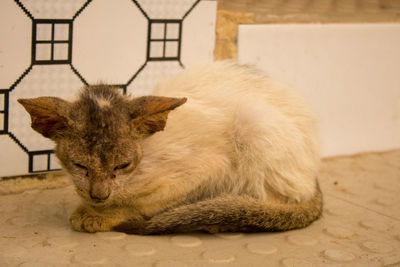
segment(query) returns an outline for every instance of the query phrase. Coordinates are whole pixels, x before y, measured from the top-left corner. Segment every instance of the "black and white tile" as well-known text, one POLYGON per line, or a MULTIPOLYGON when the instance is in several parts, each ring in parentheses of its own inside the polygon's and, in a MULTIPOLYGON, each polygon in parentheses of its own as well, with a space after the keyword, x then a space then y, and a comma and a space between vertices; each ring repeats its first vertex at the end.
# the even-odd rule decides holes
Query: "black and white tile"
POLYGON ((36 97, 46 95, 72 99, 82 86, 102 82, 118 85, 124 92, 136 96, 150 94, 158 80, 174 74, 187 66, 193 65, 198 62, 212 60, 213 56, 217 1, 195 0, 116 0, 112 1, 102 0, 3 0, 0 4, 0 110, 0 176, 8 176, 55 170, 60 168, 52 150, 54 146, 52 142, 42 137, 31 129, 29 116, 17 102, 18 98, 36 97))

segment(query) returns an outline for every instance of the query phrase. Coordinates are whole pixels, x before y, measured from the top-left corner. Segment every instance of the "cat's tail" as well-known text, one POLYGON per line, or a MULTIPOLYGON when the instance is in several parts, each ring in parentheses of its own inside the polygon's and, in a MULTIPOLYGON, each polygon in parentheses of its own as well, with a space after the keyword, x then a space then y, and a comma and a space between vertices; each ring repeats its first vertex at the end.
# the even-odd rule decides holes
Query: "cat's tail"
POLYGON ((307 202, 290 204, 268 204, 249 197, 223 196, 186 205, 180 206, 157 215, 146 221, 127 221, 115 227, 114 230, 133 234, 164 234, 178 232, 202 231, 213 232, 235 232, 282 231, 305 227, 309 225, 320 217, 322 212, 322 195, 318 183, 314 197, 307 202))

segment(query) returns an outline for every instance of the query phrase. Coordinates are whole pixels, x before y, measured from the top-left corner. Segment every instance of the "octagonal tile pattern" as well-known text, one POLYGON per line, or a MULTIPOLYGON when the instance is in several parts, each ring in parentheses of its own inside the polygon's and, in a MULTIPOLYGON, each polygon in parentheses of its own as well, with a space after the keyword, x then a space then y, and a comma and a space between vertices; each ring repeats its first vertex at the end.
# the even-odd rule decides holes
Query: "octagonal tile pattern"
POLYGON ((31 58, 30 54, 31 50, 31 46, 30 42, 31 38, 31 22, 29 18, 18 6, 14 1, 0 1, 0 17, 2 22, 0 24, 0 87, 1 89, 10 87, 30 65, 31 58), (9 23, 2 23, 6 21, 9 23))
POLYGON ((55 18, 72 19, 75 15, 82 7, 88 0, 50 0, 52 1, 44 0, 21 0, 21 2, 25 7, 32 15, 35 19, 51 19, 55 18))
POLYGON ((5 142, 12 142, 7 147, 15 151, 9 151, 10 158, 5 155, 0 164, 0 176, 18 175, 60 169, 52 150, 53 144, 30 129, 29 117, 15 99, 48 95, 69 98, 83 85, 94 84, 101 82, 113 84, 134 95, 150 94, 158 80, 175 73, 185 66, 213 58, 212 52, 215 39, 205 38, 200 46, 192 43, 199 40, 185 41, 182 47, 183 34, 195 33, 204 36, 214 36, 216 1, 152 1, 118 0, 113 1, 99 0, 53 0, 5 0, 0 2, 0 35, 2 41, 0 45, 0 135, 5 142), (208 11, 194 21, 183 27, 184 19, 198 8, 204 10, 205 5, 208 11), (28 156, 28 167, 25 161, 13 157, 22 151, 28 156), (195 60, 185 60, 194 56, 195 60), (15 167, 11 162, 19 162, 15 167))
POLYGON ((169 4, 166 8, 162 5, 165 4, 165 0, 136 0, 150 18, 155 19, 183 19, 185 15, 186 15, 190 12, 192 7, 200 1, 198 0, 168 0, 169 4))
POLYGON ((140 96, 147 95, 151 94, 154 88, 158 82, 162 82, 165 79, 174 75, 178 73, 182 68, 178 62, 174 61, 163 62, 151 61, 146 64, 143 68, 137 75, 131 84, 127 88, 127 93, 133 96, 140 96), (157 76, 157 79, 152 78, 157 76))
POLYGON ((48 139, 46 139, 29 127, 25 127, 30 125, 30 116, 17 101, 18 98, 29 98, 43 96, 55 96, 66 99, 72 99, 83 85, 79 78, 74 74, 69 65, 61 65, 45 66, 39 65, 34 67, 26 76, 14 89, 10 94, 9 107, 10 113, 10 117, 13 118, 9 123, 9 130, 29 151, 45 149, 43 150, 54 148, 54 143, 48 139))
POLYGON ((325 210, 321 219, 304 229, 278 233, 224 233, 215 235, 196 233, 155 236, 142 236, 113 232, 106 232, 93 234, 74 232, 68 224, 68 216, 80 202, 72 186, 50 190, 33 190, 18 194, 0 196, 0 230, 0 266, 180 266, 255 266, 307 267, 358 266, 400 266, 400 219, 395 216, 400 208, 400 199, 397 188, 390 188, 394 184, 399 184, 400 170, 400 150, 395 151, 324 160, 319 178, 324 197, 325 210), (370 207, 370 202, 383 197, 393 199, 393 211, 377 210, 370 207), (358 196, 359 181, 353 177, 363 175, 363 191, 367 192, 369 196, 358 196))
POLYGON ((98 0, 91 3, 74 22, 73 60, 72 62, 74 66, 89 83, 97 83, 101 81, 106 83, 119 84, 127 83, 131 76, 146 62, 147 36, 147 31, 148 21, 136 5, 130 0, 118 0, 112 1, 102 0, 98 0))
POLYGON ((7 164, 2 164, 2 176, 10 176, 16 173, 22 173, 26 172, 28 164, 28 155, 21 149, 19 147, 17 143, 7 135, 0 135, 0 162, 7 162, 7 164), (14 160, 10 161, 10 158, 17 159, 19 160, 14 160))
POLYGON ((190 66, 195 64, 198 62, 208 58, 212 58, 214 52, 214 48, 207 45, 209 43, 215 43, 215 37, 214 30, 216 26, 216 20, 211 20, 205 25, 200 25, 196 22, 209 16, 210 12, 216 9, 217 5, 217 2, 208 2, 200 1, 192 11, 186 17, 183 22, 182 29, 182 38, 181 61, 184 66, 190 66), (201 27, 207 27, 209 30, 202 31, 201 27), (195 53, 190 51, 198 51, 195 53), (203 32, 204 33, 198 34, 199 32, 203 32))

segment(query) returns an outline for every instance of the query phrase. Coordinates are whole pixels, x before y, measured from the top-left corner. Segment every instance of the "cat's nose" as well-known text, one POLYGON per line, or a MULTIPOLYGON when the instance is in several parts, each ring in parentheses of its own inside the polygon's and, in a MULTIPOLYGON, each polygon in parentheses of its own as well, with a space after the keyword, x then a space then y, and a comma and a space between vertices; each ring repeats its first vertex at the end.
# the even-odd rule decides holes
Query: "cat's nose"
POLYGON ((106 184, 99 182, 93 182, 91 186, 90 195, 91 199, 96 202, 102 202, 108 199, 110 195, 110 189, 106 184))

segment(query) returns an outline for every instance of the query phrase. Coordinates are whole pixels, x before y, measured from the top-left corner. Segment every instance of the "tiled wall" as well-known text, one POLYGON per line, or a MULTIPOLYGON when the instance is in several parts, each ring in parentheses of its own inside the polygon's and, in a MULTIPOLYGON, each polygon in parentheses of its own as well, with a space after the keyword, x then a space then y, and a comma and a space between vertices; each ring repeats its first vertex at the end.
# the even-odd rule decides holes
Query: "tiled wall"
POLYGON ((0 177, 55 170, 60 168, 52 150, 54 146, 52 142, 42 137, 31 129, 29 116, 17 102, 16 99, 47 95, 71 99, 82 86, 102 82, 118 85, 124 93, 135 95, 150 94, 157 81, 199 61, 212 60, 213 56, 216 13, 216 1, 196 0, 111 0, 1 0, 0 5, 0 173, 0 177))

